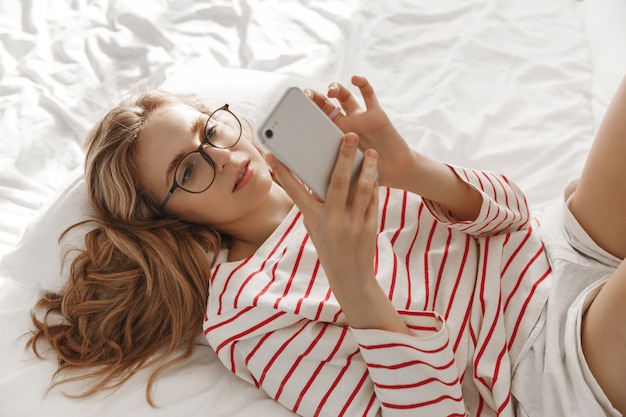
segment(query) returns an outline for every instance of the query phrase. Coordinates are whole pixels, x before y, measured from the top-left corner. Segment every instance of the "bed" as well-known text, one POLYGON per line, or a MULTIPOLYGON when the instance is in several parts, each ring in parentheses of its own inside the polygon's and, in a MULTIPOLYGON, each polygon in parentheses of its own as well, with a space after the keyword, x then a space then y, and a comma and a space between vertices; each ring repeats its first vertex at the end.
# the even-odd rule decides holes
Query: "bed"
MULTIPOLYGON (((626 4, 620 0, 449 0, 441 1, 375 0, 239 0, 177 1, 51 0, 44 2, 0 0, 0 271, 0 416, 108 416, 112 415, 215 416, 289 416, 293 414, 224 369, 208 346, 199 345, 191 360, 159 378, 154 395, 158 408, 151 408, 145 401, 146 372, 138 374, 118 390, 85 399, 69 399, 58 389, 46 392, 56 365, 53 356, 43 362, 24 349, 24 335, 30 328, 30 309, 40 293, 63 285, 58 237, 63 229, 89 215, 80 181, 83 138, 93 122, 122 94, 138 86, 201 93, 220 104, 226 101, 257 123, 287 86, 324 88, 332 81, 348 82, 352 73, 368 76, 387 111, 411 145, 436 158, 458 165, 504 172, 524 189, 537 214, 559 196, 564 186, 579 174, 595 132, 613 92, 626 71, 626 4)), ((81 231, 71 238, 80 243, 81 231)))

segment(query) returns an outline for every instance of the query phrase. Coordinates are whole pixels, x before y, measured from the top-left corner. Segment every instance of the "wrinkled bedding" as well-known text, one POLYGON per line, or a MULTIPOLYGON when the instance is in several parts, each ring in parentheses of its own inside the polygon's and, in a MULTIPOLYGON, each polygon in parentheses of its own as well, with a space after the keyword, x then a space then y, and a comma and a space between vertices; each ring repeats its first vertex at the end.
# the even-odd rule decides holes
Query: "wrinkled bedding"
MULTIPOLYGON (((560 195, 563 186, 579 175, 598 123, 626 65, 623 50, 625 32, 617 27, 625 10, 616 0, 479 0, 421 1, 291 0, 178 1, 52 0, 45 2, 0 0, 0 256, 14 250, 26 227, 81 166, 83 140, 90 126, 113 102, 131 88, 164 86, 172 90, 199 91, 221 98, 238 97, 253 121, 263 116, 285 82, 321 88, 333 81, 348 83, 352 73, 368 76, 389 114, 411 145, 432 156, 453 164, 504 172, 524 189, 532 207, 539 212, 560 195), (606 28, 607 16, 618 23, 606 28), (252 82, 237 82, 247 76, 252 82)), ((144 401, 145 374, 138 375, 115 393, 85 400, 68 399, 57 390, 45 393, 54 369, 54 360, 38 361, 23 350, 23 334, 29 330, 29 310, 39 293, 20 284, 0 270, 0 324, 3 334, 0 349, 0 416, 210 415, 239 416, 276 416, 292 414, 221 368, 209 348, 201 345, 191 361, 163 376, 157 387, 156 399, 162 408, 151 410, 144 401)))

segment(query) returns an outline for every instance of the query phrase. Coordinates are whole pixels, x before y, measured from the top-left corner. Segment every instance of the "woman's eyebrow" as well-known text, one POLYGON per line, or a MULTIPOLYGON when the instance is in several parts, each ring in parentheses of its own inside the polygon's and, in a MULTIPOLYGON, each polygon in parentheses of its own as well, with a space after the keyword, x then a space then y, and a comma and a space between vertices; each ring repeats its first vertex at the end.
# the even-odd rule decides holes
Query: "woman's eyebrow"
MULTIPOLYGON (((174 157, 168 165, 165 175, 165 182, 169 187, 173 182, 172 178, 176 169, 178 165, 182 160, 190 151, 181 151, 174 157)), ((204 133, 203 131, 206 121, 204 120, 205 114, 199 114, 192 124, 190 130, 191 134, 195 136, 201 133, 200 138, 200 144, 204 139, 204 133)))

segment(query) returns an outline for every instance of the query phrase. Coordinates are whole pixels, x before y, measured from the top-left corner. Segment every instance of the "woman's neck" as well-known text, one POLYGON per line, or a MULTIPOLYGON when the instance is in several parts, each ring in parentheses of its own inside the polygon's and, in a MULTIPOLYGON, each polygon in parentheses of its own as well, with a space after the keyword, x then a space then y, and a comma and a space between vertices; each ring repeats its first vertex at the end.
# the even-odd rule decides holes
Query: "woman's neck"
POLYGON ((275 185, 268 195, 268 199, 255 212, 255 216, 250 219, 250 223, 246 227, 245 233, 241 233, 231 234, 233 240, 229 251, 228 260, 233 261, 244 259, 252 255, 270 236, 282 222, 290 211, 293 206, 293 202, 282 187, 275 185))

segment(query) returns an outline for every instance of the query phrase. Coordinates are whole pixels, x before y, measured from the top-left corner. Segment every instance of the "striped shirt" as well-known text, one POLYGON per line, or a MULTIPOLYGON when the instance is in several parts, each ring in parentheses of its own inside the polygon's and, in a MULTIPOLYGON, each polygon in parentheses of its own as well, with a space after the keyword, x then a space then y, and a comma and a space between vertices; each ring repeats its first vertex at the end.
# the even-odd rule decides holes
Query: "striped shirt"
POLYGON ((379 229, 374 264, 376 278, 411 331, 413 336, 374 329, 351 329, 331 291, 312 242, 302 223, 302 215, 295 207, 257 252, 242 261, 217 263, 211 272, 210 292, 204 329, 208 340, 225 366, 238 376, 264 390, 269 396, 302 416, 394 416, 398 415, 451 416, 512 416, 511 375, 514 362, 528 339, 546 300, 547 278, 551 271, 538 231, 538 221, 531 216, 523 193, 501 174, 453 168, 458 176, 481 192, 484 199, 477 220, 458 222, 442 207, 409 192, 380 188, 379 229))

